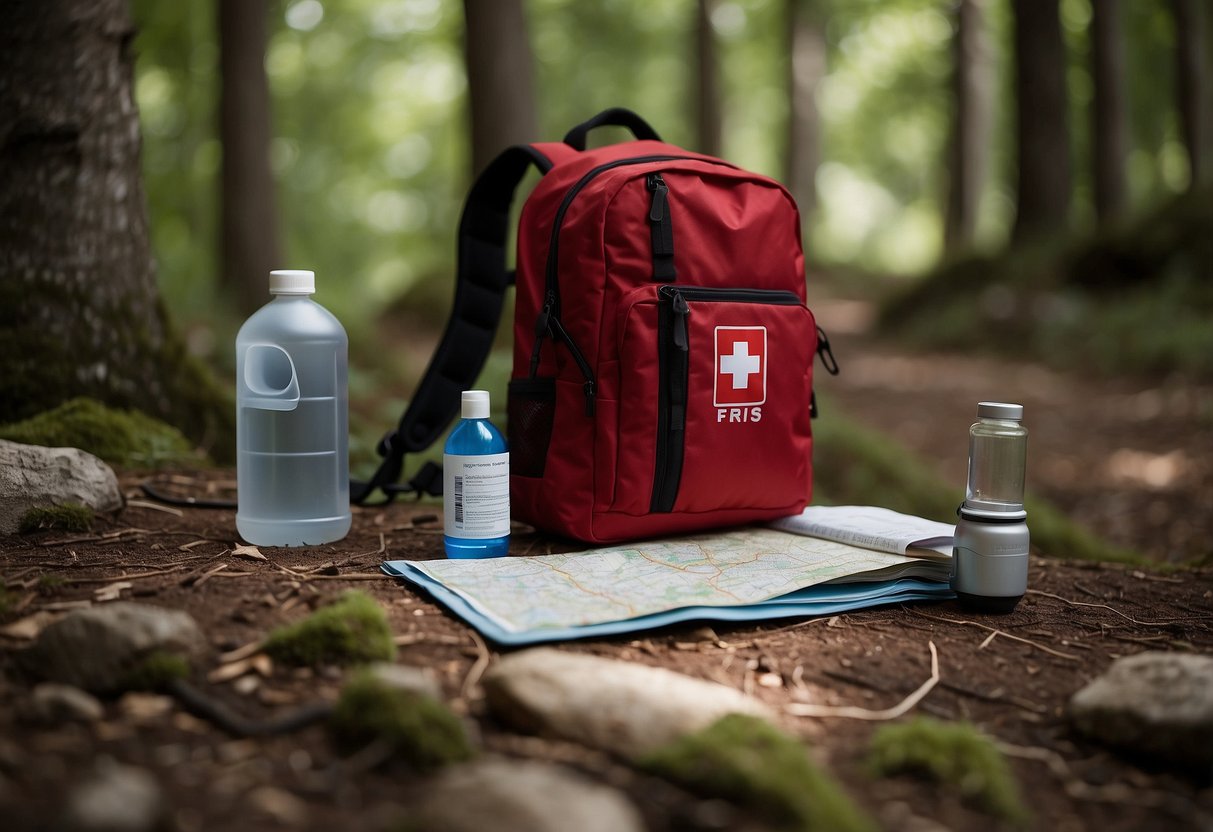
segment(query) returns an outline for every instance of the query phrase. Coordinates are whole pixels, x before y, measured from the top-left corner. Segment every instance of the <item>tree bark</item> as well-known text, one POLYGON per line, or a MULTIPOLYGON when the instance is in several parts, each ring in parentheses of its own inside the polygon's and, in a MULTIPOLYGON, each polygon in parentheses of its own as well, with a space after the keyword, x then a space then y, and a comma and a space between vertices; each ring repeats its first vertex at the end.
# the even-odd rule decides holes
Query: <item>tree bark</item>
POLYGON ((1189 187, 1193 188, 1204 182, 1207 176, 1211 116, 1207 109, 1209 77, 1207 36, 1209 10, 1205 4, 1207 0, 1172 0, 1176 31, 1177 81, 1178 107, 1183 139, 1188 152, 1190 173, 1189 187))
POLYGON ((477 174, 507 146, 534 141, 537 137, 533 77, 533 58, 522 0, 464 0, 466 34, 465 51, 471 113, 472 155, 473 174, 477 174))
POLYGON ((264 0, 218 0, 218 15, 220 86, 219 131, 222 148, 220 241, 221 287, 245 317, 265 303, 269 270, 282 267, 274 183, 269 153, 272 136, 269 86, 264 65, 267 7, 264 0))
POLYGON ((186 354, 169 325, 157 291, 141 177, 139 117, 133 95, 131 41, 134 31, 125 0, 10 0, 0 35, 0 422, 21 419, 77 396, 90 396, 112 405, 137 408, 175 424, 193 438, 229 456, 233 418, 208 374, 186 354))
POLYGON ((1091 37, 1092 71, 1094 98, 1092 130, 1094 166, 1094 198, 1097 217, 1102 225, 1124 214, 1127 199, 1126 164, 1128 149, 1125 91, 1125 53, 1120 4, 1119 0, 1101 0, 1092 4, 1091 37))
POLYGON ((1017 213, 1013 236, 1016 241, 1066 230, 1071 188, 1071 169, 1067 120, 1067 100, 1065 82, 1065 55, 1059 16, 1058 0, 1012 0, 1014 15, 1014 38, 1018 157, 1017 191, 1018 197, 1017 213))
POLYGON ((697 148, 701 153, 714 156, 722 155, 722 120, 719 77, 719 63, 714 30, 710 19, 716 0, 697 0, 696 15, 696 126, 697 148))
POLYGON ((959 0, 955 8, 955 35, 953 41, 953 93, 954 109, 948 151, 948 190, 945 220, 945 248, 955 250, 972 244, 976 227, 979 206, 986 179, 992 124, 992 77, 989 48, 984 19, 984 0, 959 0))
POLYGON ((785 0, 785 26, 787 35, 789 116, 786 155, 786 175, 787 185, 799 207, 803 222, 809 220, 816 211, 818 202, 815 179, 821 156, 820 120, 816 99, 817 92, 826 70, 826 46, 823 28, 816 0, 785 0))

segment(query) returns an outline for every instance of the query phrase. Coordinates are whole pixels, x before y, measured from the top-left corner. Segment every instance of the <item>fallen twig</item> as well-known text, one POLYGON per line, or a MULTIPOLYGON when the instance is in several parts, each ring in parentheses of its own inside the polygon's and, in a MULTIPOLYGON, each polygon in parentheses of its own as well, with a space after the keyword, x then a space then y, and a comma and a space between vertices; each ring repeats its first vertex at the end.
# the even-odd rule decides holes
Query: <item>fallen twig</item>
POLYGON ((165 513, 178 517, 184 516, 184 512, 179 509, 154 503, 138 500, 131 500, 127 499, 126 507, 142 508, 159 511, 165 513))
POLYGON ((1074 601, 1055 594, 1038 590, 1028 589, 1027 593, 1055 599, 1073 607, 1088 607, 1105 609, 1132 623, 1142 626, 1166 626, 1172 624, 1181 623, 1204 619, 1213 618, 1213 615, 1194 615, 1186 618, 1170 619, 1159 621, 1143 621, 1132 617, 1106 604, 1074 601))
POLYGON ((1079 661, 1079 657, 1058 651, 1032 640, 1020 637, 977 622, 931 615, 915 610, 906 608, 913 614, 938 621, 964 626, 973 626, 1031 646, 1042 651, 1060 658, 1072 661, 1079 661))
POLYGON ((478 687, 480 679, 490 663, 491 655, 485 642, 475 630, 468 631, 475 644, 478 654, 477 658, 465 678, 461 687, 461 695, 466 701, 471 701, 473 692, 478 687))
POLYGON ((850 706, 830 706, 805 703, 791 703, 784 706, 784 711, 790 715, 820 718, 847 718, 871 721, 884 721, 898 718, 912 709, 927 695, 940 680, 938 653, 932 640, 928 644, 931 655, 931 675, 922 685, 894 707, 878 711, 850 706))
POLYGON ((43 548, 50 548, 77 543, 83 543, 87 542, 98 543, 103 545, 122 541, 125 537, 152 533, 151 530, 131 528, 97 535, 83 536, 50 541, 38 542, 37 546, 43 548))

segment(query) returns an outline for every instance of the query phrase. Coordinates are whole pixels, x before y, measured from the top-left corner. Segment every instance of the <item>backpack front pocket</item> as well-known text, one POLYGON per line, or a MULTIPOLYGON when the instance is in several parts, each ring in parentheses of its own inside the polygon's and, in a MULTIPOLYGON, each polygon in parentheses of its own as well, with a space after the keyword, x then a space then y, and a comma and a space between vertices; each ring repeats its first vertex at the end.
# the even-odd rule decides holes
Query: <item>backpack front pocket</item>
POLYGON ((614 509, 633 513, 708 512, 725 509, 773 509, 804 502, 809 492, 811 370, 816 338, 813 317, 794 292, 667 285, 656 288, 652 302, 632 305, 622 334, 620 432, 614 509))

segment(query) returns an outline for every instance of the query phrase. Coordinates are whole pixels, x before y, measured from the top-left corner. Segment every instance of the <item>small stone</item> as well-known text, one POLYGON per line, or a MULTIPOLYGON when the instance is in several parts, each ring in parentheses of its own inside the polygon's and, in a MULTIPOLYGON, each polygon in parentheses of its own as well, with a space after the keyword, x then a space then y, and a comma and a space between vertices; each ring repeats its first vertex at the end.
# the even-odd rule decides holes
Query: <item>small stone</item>
POLYGON ((287 791, 264 784, 248 794, 248 801, 255 809, 282 825, 297 826, 306 823, 310 815, 310 810, 305 802, 287 791))
POLYGON ((594 783, 563 766, 531 761, 489 759, 448 770, 427 785, 424 798, 414 817, 419 821, 418 827, 437 832, 481 832, 488 829, 501 832, 641 832, 645 827, 637 810, 622 793, 612 788, 594 783))
POLYGON ((367 667, 366 672, 376 681, 393 690, 416 693, 438 700, 442 700, 442 690, 435 678, 427 671, 419 667, 382 663, 377 663, 367 667))
POLYGON ((62 828, 79 832, 149 832, 161 826, 165 819, 165 804, 160 787, 153 776, 144 769, 120 764, 105 758, 97 764, 92 775, 69 794, 62 828))
POLYGON ((1151 651, 1115 660, 1105 673, 1073 695, 1070 701, 1070 718, 1081 732, 1104 743, 1183 766, 1196 765, 1206 772, 1213 761, 1213 656, 1151 651))
POLYGON ((94 722, 102 718, 104 711, 100 702, 92 695, 76 687, 55 683, 41 683, 34 688, 28 706, 27 715, 33 719, 46 724, 55 724, 72 721, 85 722, 94 722))
POLYGON ((116 511, 122 507, 123 501, 116 476, 111 468, 95 456, 75 448, 51 448, 0 440, 0 535, 9 535, 18 531, 22 517, 32 509, 72 504, 83 505, 97 512, 116 511))
POLYGON ((73 685, 95 693, 107 693, 125 689, 145 666, 145 662, 157 656, 195 656, 206 650, 207 645, 197 625, 188 613, 131 602, 118 602, 98 607, 77 610, 42 630, 34 644, 21 655, 26 668, 41 678, 73 685))
POLYGON ((547 648, 539 648, 506 656, 482 680, 488 705, 499 718, 522 729, 555 736, 628 757, 639 755, 706 727, 728 713, 744 713, 772 720, 772 714, 762 703, 734 689, 662 669, 547 648))

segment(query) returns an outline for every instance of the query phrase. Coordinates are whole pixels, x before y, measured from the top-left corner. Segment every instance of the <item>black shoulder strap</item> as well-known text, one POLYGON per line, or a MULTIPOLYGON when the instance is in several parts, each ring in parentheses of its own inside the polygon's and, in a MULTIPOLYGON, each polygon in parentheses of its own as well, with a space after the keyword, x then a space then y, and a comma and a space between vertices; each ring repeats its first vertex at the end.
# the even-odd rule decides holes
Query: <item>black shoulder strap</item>
POLYGON ((549 159, 530 145, 516 145, 505 150, 484 169, 469 192, 459 227, 456 291, 451 316, 441 340, 397 428, 381 438, 377 451, 384 459, 370 481, 351 481, 351 503, 363 504, 379 489, 389 502, 396 494, 408 492, 441 494, 440 467, 428 462, 407 484, 399 484, 405 454, 421 451, 435 443, 459 411, 461 392, 473 386, 489 354, 500 321, 506 289, 513 281, 513 274, 505 269, 510 206, 517 186, 532 163, 544 174, 553 166, 549 159))

